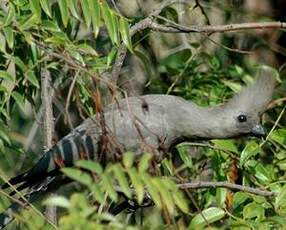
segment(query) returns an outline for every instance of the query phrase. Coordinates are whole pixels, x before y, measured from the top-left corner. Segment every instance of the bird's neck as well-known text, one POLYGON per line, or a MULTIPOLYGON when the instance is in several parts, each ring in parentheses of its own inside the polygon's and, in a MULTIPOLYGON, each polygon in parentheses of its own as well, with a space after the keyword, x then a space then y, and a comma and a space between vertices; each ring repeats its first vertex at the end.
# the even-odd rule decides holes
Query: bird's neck
POLYGON ((180 127, 178 127, 179 132, 181 129, 181 135, 188 139, 192 140, 199 139, 215 139, 220 138, 227 137, 227 130, 223 127, 228 127, 224 122, 224 111, 226 107, 222 106, 202 107, 192 104, 190 104, 184 108, 184 113, 178 117, 178 123, 180 127))

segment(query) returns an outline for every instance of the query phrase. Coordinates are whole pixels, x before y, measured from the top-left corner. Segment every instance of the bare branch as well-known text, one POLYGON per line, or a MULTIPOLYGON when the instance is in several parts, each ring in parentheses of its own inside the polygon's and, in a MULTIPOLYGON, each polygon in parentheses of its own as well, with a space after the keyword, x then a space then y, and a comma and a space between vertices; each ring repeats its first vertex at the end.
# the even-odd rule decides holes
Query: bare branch
POLYGON ((277 193, 264 190, 258 188, 254 188, 231 183, 226 181, 220 182, 209 182, 201 181, 199 182, 178 184, 178 187, 182 189, 192 189, 211 188, 215 188, 220 187, 227 188, 233 190, 237 190, 245 192, 256 195, 258 195, 266 197, 272 197, 277 195, 277 193))
POLYGON ((261 30, 268 29, 282 29, 286 28, 286 23, 284 22, 277 21, 275 22, 265 22, 255 23, 257 22, 242 23, 223 25, 216 25, 196 26, 198 25, 190 26, 185 26, 174 23, 170 25, 161 25, 154 22, 152 23, 151 24, 149 28, 155 31, 167 33, 193 33, 191 32, 200 33, 220 33, 231 32, 247 30, 252 30, 257 29, 261 30))
POLYGON ((79 71, 77 71, 74 76, 68 92, 66 103, 65 109, 65 113, 70 129, 73 129, 73 127, 69 113, 69 107, 72 95, 73 90, 77 79, 79 75, 79 71))
MULTIPOLYGON (((147 17, 141 21, 137 23, 130 28, 130 36, 132 36, 138 32, 142 31, 148 28, 154 31, 166 33, 208 33, 206 34, 217 33, 232 32, 237 31, 259 29, 279 29, 286 28, 286 23, 282 22, 273 22, 251 23, 244 23, 212 26, 214 25, 200 26, 186 26, 178 24, 173 22, 166 25, 162 25, 153 21, 159 16, 163 9, 173 4, 190 4, 190 1, 186 0, 167 0, 162 3, 147 17)), ((118 79, 127 51, 127 47, 122 43, 118 50, 117 54, 110 78, 112 84, 116 86, 118 79)), ((230 50, 238 52, 238 51, 237 49, 232 49, 230 50)), ((239 52, 244 53, 249 53, 246 51, 240 51, 239 52)), ((200 7, 201 11, 203 9, 200 7)), ((198 3, 198 1, 195 2, 198 3)))
POLYGON ((204 7, 202 6, 199 0, 195 0, 195 4, 194 8, 197 8, 198 7, 205 18, 206 20, 207 25, 211 25, 210 20, 206 12, 205 11, 204 7))
POLYGON ((54 129, 54 125, 52 107, 51 88, 51 78, 50 73, 44 66, 41 71, 41 87, 42 85, 41 93, 41 97, 43 109, 43 122, 44 138, 44 142, 45 148, 48 148, 52 146, 52 140, 54 129))
MULTIPOLYGON (((46 150, 52 146, 53 135, 54 131, 54 123, 52 107, 51 86, 51 78, 49 70, 47 68, 43 67, 41 70, 41 96, 43 112, 43 126, 44 146, 46 150)), ((46 210, 45 215, 49 221, 50 220, 53 224, 57 224, 57 220, 56 207, 48 207, 46 210)))

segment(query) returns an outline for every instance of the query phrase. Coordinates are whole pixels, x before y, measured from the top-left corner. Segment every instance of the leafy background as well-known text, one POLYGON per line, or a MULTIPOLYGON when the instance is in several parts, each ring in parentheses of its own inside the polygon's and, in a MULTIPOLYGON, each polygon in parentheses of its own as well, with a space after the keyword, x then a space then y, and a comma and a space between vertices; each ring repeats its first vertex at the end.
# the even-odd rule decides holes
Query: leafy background
MULTIPOLYGON (((53 108, 55 123, 54 141, 59 140, 86 117, 96 114, 94 92, 99 88, 103 99, 109 93, 102 81, 105 72, 112 70, 118 48, 122 41, 129 49, 118 84, 117 97, 150 93, 158 93, 178 95, 204 106, 222 103, 253 78, 253 66, 264 64, 274 66, 280 74, 273 101, 263 119, 269 134, 265 140, 247 138, 236 140, 214 140, 209 142, 185 144, 176 147, 182 163, 178 166, 169 157, 157 164, 158 176, 151 176, 148 170, 150 155, 144 155, 135 165, 132 153, 126 153, 120 163, 111 163, 105 168, 96 163, 81 161, 73 168, 62 169, 66 175, 79 182, 61 188, 57 195, 39 202, 31 209, 20 214, 7 229, 50 229, 54 228, 39 211, 46 205, 58 206, 59 229, 92 229, 107 226, 115 228, 185 228, 196 229, 203 226, 252 229, 256 228, 271 229, 285 227, 286 203, 285 171, 286 167, 285 88, 285 31, 254 31, 206 36, 202 34, 163 34, 146 30, 129 37, 129 27, 147 16, 161 2, 151 1, 115 1, 69 0, 50 1, 46 0, 1 1, 0 18, 0 98, 0 150, 1 179, 5 179, 29 168, 42 153, 44 148, 42 138, 41 69, 48 69, 52 77, 53 108), (241 191, 232 193, 225 188, 217 188, 194 190, 179 190, 176 183, 206 181, 229 181, 247 186, 263 188, 277 192, 277 197, 269 198, 249 194, 241 191), (108 212, 118 204, 127 202, 144 206, 115 215, 108 212), (252 51, 251 55, 237 50, 252 51)), ((247 1, 195 1, 188 7, 174 5, 163 10, 157 21, 164 24, 166 19, 186 24, 224 24, 232 22, 283 20, 283 2, 257 1, 257 10, 247 1)), ((1 191, 1 209, 5 209, 11 201, 5 192, 1 191)))

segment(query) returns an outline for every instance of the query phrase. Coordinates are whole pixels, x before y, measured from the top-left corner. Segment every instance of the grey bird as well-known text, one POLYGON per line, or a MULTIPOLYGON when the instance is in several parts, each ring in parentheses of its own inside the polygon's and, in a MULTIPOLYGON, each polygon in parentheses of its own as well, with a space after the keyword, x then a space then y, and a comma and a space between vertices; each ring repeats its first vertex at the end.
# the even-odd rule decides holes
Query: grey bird
MULTIPOLYGON (((156 155, 158 161, 176 145, 185 141, 203 140, 238 137, 245 135, 264 136, 265 132, 260 122, 261 115, 266 109, 268 104, 271 99, 275 84, 275 72, 269 68, 260 68, 254 83, 244 88, 236 95, 226 103, 222 105, 207 107, 201 107, 180 97, 165 95, 147 95, 139 97, 131 97, 122 99, 108 107, 96 116, 86 120, 45 153, 39 161, 28 171, 10 179, 9 184, 5 183, 1 188, 6 189, 11 184, 17 187, 18 191, 28 188, 28 193, 24 196, 29 202, 33 202, 46 193, 62 178, 60 168, 73 166, 74 162, 80 159, 89 159, 95 161, 110 161, 116 152, 120 154, 126 151, 133 151, 137 156, 146 151, 156 155)), ((4 212, 0 216, 0 229, 13 220, 13 213, 18 212, 21 207, 18 203, 14 203, 4 212)))

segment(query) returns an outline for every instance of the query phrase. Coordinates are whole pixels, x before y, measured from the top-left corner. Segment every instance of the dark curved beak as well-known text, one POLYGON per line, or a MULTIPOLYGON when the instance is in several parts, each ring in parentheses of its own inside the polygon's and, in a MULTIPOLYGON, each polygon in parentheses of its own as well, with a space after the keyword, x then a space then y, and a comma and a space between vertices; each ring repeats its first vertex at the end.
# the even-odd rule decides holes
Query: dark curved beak
POLYGON ((254 126, 254 128, 252 130, 251 134, 256 137, 265 137, 266 135, 266 134, 264 130, 263 126, 258 124, 259 125, 254 126))

